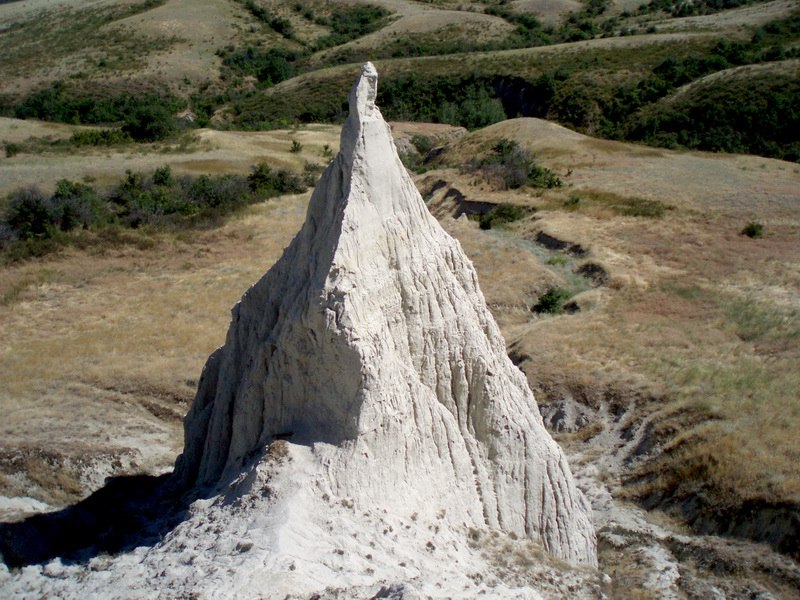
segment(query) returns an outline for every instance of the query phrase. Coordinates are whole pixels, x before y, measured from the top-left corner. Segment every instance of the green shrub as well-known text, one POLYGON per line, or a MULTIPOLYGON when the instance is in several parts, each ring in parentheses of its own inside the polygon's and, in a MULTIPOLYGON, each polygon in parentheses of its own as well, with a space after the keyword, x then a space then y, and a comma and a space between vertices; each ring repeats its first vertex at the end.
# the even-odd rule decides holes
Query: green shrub
POLYGON ((298 57, 295 53, 279 48, 272 48, 265 50, 261 50, 250 47, 240 50, 235 50, 231 46, 229 50, 220 52, 223 64, 232 74, 239 76, 255 76, 263 86, 271 86, 294 76, 296 72, 295 63, 298 57))
POLYGON ((745 235, 751 238, 755 238, 763 236, 763 224, 756 222, 750 222, 742 229, 741 234, 745 235))
POLYGON ((175 182, 169 165, 163 165, 163 166, 156 168, 152 176, 153 184, 159 186, 173 186, 175 182))
POLYGON ((160 167, 150 174, 127 171, 125 177, 104 196, 88 185, 63 179, 57 182, 54 194, 49 197, 34 187, 18 189, 10 194, 0 217, 0 245, 3 261, 10 262, 47 254, 67 242, 79 243, 84 238, 66 233, 78 229, 95 229, 102 232, 114 227, 136 228, 146 225, 182 227, 220 217, 263 198, 282 194, 303 192, 306 188, 304 181, 312 183, 324 167, 307 163, 303 178, 288 170, 273 171, 263 163, 255 167, 250 177, 229 174, 217 176, 210 175, 174 177, 169 166, 160 167))
POLYGON ((14 190, 10 195, 7 200, 2 220, 15 234, 18 239, 25 240, 36 238, 49 238, 55 236, 59 228, 59 212, 50 198, 34 186, 14 190))
POLYGON ((427 154, 434 146, 433 140, 429 137, 421 135, 414 135, 411 139, 411 143, 416 149, 423 158, 427 154))
POLYGON ((336 6, 330 18, 316 18, 317 23, 331 28, 331 33, 318 39, 315 44, 315 49, 319 50, 343 44, 347 42, 377 30, 383 26, 391 13, 382 7, 375 5, 364 4, 355 6, 343 5, 336 6))
POLYGON ((62 179, 56 183, 56 188, 51 200, 58 222, 59 230, 64 231, 70 231, 74 229, 90 227, 108 220, 111 215, 93 187, 85 184, 62 179))
POLYGON ((177 124, 174 115, 164 106, 154 103, 135 106, 125 117, 125 123, 122 128, 122 132, 128 135, 133 139, 140 142, 152 142, 162 140, 169 137, 177 131, 177 124))
POLYGON ((9 142, 5 142, 5 153, 7 158, 13 157, 22 151, 22 147, 20 144, 9 142))
POLYGON ((134 96, 130 94, 122 94, 114 96, 90 95, 70 87, 62 81, 56 81, 46 88, 33 93, 14 107, 14 116, 21 119, 32 118, 76 124, 99 124, 123 122, 133 113, 146 107, 156 106, 173 113, 185 107, 185 102, 172 95, 148 95, 134 96))
POLYGON ((565 208, 572 210, 577 209, 580 204, 581 200, 580 195, 574 194, 570 194, 566 200, 564 200, 564 204, 565 208))
POLYGON ((324 166, 316 163, 306 162, 303 171, 303 184, 309 187, 315 187, 321 175, 326 170, 324 166))
POLYGON ((423 158, 417 153, 412 151, 410 152, 399 152, 398 155, 406 169, 415 173, 423 173, 425 169, 423 158))
POLYGON ((218 176, 202 175, 188 184, 185 188, 187 199, 195 209, 191 212, 210 214, 224 214, 244 206, 251 202, 251 196, 246 178, 236 175, 229 174, 218 176))
POLYGON ((434 121, 472 128, 483 127, 507 118, 502 102, 498 99, 491 79, 470 75, 441 76, 421 75, 414 73, 408 73, 386 79, 379 88, 377 102, 387 119, 392 120, 434 121))
POLYGON ((500 203, 489 211, 479 217, 479 225, 481 229, 488 230, 496 226, 512 222, 523 218, 528 215, 528 210, 520 206, 508 203, 500 203))
POLYGON ((290 22, 288 20, 273 14, 265 8, 259 5, 253 0, 245 0, 241 2, 249 12, 257 19, 276 32, 289 39, 294 39, 294 32, 290 22))
POLYGON ((555 287, 551 287, 538 299, 537 303, 531 310, 536 313, 540 313, 557 314, 563 312, 565 303, 570 299, 571 295, 566 289, 555 287))
POLYGON ((515 189, 528 185, 538 188, 549 189, 563 186, 562 180, 550 170, 537 164, 533 154, 520 146, 515 140, 502 139, 493 146, 491 155, 478 159, 473 159, 467 163, 466 169, 481 172, 484 178, 488 181, 497 189, 515 189))
POLYGON ((83 130, 74 132, 70 139, 70 143, 77 146, 91 145, 92 146, 107 146, 128 143, 134 140, 128 133, 118 129, 109 129, 91 130, 83 130))
POLYGON ((464 89, 464 98, 459 102, 445 102, 437 109, 436 120, 442 123, 447 123, 453 125, 459 125, 471 129, 481 128, 506 119, 507 117, 501 101, 486 89, 482 87, 464 89))
POLYGON ((290 148, 290 152, 293 153, 299 153, 302 151, 303 147, 301 143, 297 140, 292 140, 292 143, 290 148))
POLYGON ((272 197, 289 193, 301 193, 307 190, 306 186, 301 178, 295 174, 284 169, 274 171, 265 163, 260 163, 254 167, 246 180, 251 191, 261 197, 272 197))

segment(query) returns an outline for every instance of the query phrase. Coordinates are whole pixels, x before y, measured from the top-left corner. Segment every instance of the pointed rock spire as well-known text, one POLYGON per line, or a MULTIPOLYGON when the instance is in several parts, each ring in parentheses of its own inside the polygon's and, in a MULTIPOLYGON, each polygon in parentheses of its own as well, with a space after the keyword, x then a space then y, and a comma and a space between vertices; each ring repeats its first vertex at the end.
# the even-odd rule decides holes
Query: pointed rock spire
POLYGON ((350 114, 342 131, 341 151, 323 175, 310 200, 305 223, 280 260, 247 292, 234 310, 225 345, 213 353, 206 364, 196 398, 185 422, 185 446, 175 471, 186 485, 214 488, 239 476, 279 436, 309 448, 324 474, 317 484, 319 492, 349 498, 362 510, 431 513, 453 526, 493 527, 541 541, 552 554, 571 561, 596 564, 595 538, 587 502, 575 485, 563 453, 544 428, 527 381, 506 355, 504 339, 485 304, 472 263, 428 211, 398 156, 387 124, 375 104, 378 72, 367 62, 350 94, 350 114))

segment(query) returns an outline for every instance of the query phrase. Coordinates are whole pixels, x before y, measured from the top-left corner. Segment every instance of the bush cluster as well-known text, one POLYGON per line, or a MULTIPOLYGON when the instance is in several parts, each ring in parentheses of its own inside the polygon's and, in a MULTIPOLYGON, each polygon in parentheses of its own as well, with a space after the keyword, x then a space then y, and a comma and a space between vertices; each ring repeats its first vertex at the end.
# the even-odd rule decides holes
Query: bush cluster
POLYGON ((434 141, 429 137, 421 135, 414 135, 410 140, 414 149, 407 152, 399 152, 399 156, 401 160, 406 168, 417 173, 425 172, 428 168, 426 165, 426 158, 428 154, 434 146, 434 141))
POLYGON ((497 189, 515 189, 528 185, 537 188, 547 189, 562 187, 563 181, 552 171, 536 163, 534 155, 529 151, 523 148, 515 140, 502 139, 493 146, 491 155, 485 157, 472 159, 466 165, 467 170, 480 172, 484 178, 497 189))
POLYGON ((265 163, 260 163, 254 167, 247 179, 250 190, 259 198, 265 198, 277 196, 284 194, 302 193, 306 190, 306 186, 302 178, 296 174, 285 169, 273 170, 265 163))
POLYGON ((564 311, 566 302, 572 297, 569 291, 558 287, 551 287, 542 295, 538 299, 537 304, 532 307, 531 311, 537 313, 558 314, 564 311))
POLYGON ((507 115, 501 102, 495 93, 491 80, 473 75, 432 77, 410 73, 388 79, 379 86, 377 102, 388 119, 424 121, 446 123, 465 127, 472 129, 483 127, 506 119, 507 115))
POLYGON ((92 187, 64 179, 59 181, 53 196, 48 196, 34 186, 18 189, 9 195, 3 213, 1 222, 4 227, 5 237, 2 242, 55 237, 58 233, 91 226, 102 222, 108 216, 103 202, 92 187))
POLYGON ((382 28, 391 13, 381 6, 367 4, 359 5, 338 5, 329 17, 319 17, 315 19, 315 23, 331 28, 331 33, 318 39, 315 44, 315 50, 325 49, 342 44, 382 28))
MULTIPOLYGON (((223 65, 229 73, 235 76, 251 76, 256 78, 263 87, 267 87, 293 77, 296 73, 295 62, 299 56, 295 53, 281 48, 272 48, 265 50, 248 47, 244 49, 236 49, 232 45, 217 53, 222 57, 223 65)), ((227 73, 223 72, 227 79, 227 73)))
POLYGON ((32 118, 76 124, 97 124, 122 123, 122 130, 136 141, 154 141, 165 138, 175 132, 177 125, 173 114, 185 106, 184 102, 173 96, 161 96, 149 95, 137 96, 126 94, 110 97, 88 96, 67 87, 63 82, 57 81, 46 88, 32 94, 14 108, 14 117, 22 119, 32 118))
POLYGON ((247 205, 282 194, 303 192, 307 189, 302 177, 285 169, 273 170, 264 162, 255 166, 248 177, 228 174, 216 176, 208 175, 174 177, 169 166, 163 166, 148 174, 127 171, 124 179, 103 195, 89 185, 64 179, 58 182, 54 193, 49 196, 34 186, 18 189, 9 195, 0 219, 0 246, 6 251, 20 245, 27 247, 28 252, 16 250, 16 256, 22 257, 51 250, 54 246, 41 243, 61 240, 64 233, 79 229, 94 229, 109 225, 137 228, 146 225, 190 226, 195 223, 221 217, 247 205))
POLYGON ((478 217, 479 227, 484 230, 488 230, 498 225, 501 225, 519 220, 523 218, 529 214, 529 210, 514 204, 506 203, 500 203, 487 212, 478 217))
POLYGON ((761 237, 763 234, 763 225, 758 222, 751 221, 742 229, 741 234, 753 238, 761 237))
POLYGON ((134 140, 129 133, 120 129, 113 128, 111 129, 89 129, 74 132, 70 139, 70 143, 76 146, 107 146, 127 143, 134 140))

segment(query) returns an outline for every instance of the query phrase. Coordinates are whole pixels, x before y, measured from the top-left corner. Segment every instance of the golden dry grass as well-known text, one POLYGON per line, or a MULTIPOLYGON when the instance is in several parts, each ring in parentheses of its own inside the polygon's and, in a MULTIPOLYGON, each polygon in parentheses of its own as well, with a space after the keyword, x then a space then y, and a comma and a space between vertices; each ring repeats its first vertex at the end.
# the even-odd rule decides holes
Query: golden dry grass
MULTIPOLYGON (((267 162, 277 168, 290 168, 301 172, 305 163, 328 164, 323 148, 327 144, 335 154, 338 149, 338 126, 316 125, 289 130, 278 130, 266 132, 230 132, 201 129, 191 133, 187 143, 175 142, 152 144, 131 144, 109 148, 79 148, 66 147, 41 153, 29 154, 22 152, 11 158, 0 157, 0 197, 20 187, 34 183, 44 189, 52 189, 56 181, 65 178, 72 180, 86 178, 101 186, 117 182, 127 169, 145 171, 167 164, 178 174, 219 173, 248 173, 254 164, 267 162), (297 154, 289 152, 293 139, 303 144, 303 150, 297 154)), ((48 134, 66 138, 78 127, 4 118, 0 120, 0 139, 41 140, 48 134)))
MULTIPOLYGON (((153 472, 170 466, 182 444, 180 421, 191 400, 203 363, 212 350, 223 342, 231 306, 278 256, 302 221, 307 195, 287 197, 256 207, 219 229, 179 237, 153 234, 143 247, 113 245, 93 253, 71 250, 57 257, 4 269, 0 275, 0 290, 4 299, 0 312, 4 335, 0 353, 0 378, 5 383, 0 396, 2 452, 7 454, 15 448, 42 448, 73 459, 87 453, 87 446, 97 453, 133 448, 140 468, 153 472)), ((65 501, 64 494, 39 492, 48 501, 65 501)))

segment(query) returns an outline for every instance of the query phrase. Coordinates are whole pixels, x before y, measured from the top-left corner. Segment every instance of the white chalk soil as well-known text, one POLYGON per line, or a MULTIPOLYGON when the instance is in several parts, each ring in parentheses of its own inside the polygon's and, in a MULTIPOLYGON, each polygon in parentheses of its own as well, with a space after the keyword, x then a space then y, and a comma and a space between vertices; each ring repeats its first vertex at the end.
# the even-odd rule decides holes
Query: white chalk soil
POLYGON ((651 437, 650 418, 634 403, 622 408, 604 401, 596 408, 590 408, 566 394, 563 398, 541 408, 542 414, 551 431, 559 432, 578 485, 591 503, 598 542, 603 593, 610 598, 648 597, 670 599, 696 598, 717 599, 750 597, 765 600, 800 597, 800 564, 763 544, 711 535, 694 534, 679 522, 658 511, 647 511, 632 503, 619 498, 620 482, 635 469, 636 462, 662 451, 651 437), (587 440, 577 441, 569 436, 588 426, 598 431, 587 440))
POLYGON ((312 448, 281 441, 274 442, 263 457, 219 495, 193 502, 186 519, 154 547, 142 547, 116 557, 97 555, 80 564, 65 564, 58 558, 46 564, 25 567, 11 576, 7 570, 0 570, 0 584, 4 597, 22 598, 43 594, 53 597, 86 598, 187 598, 451 598, 455 597, 550 598, 564 597, 597 598, 600 594, 598 574, 593 569, 570 566, 547 556, 540 546, 497 531, 447 526, 445 510, 435 515, 410 505, 407 515, 372 509, 364 511, 349 498, 336 496, 327 483, 327 476, 312 448))

